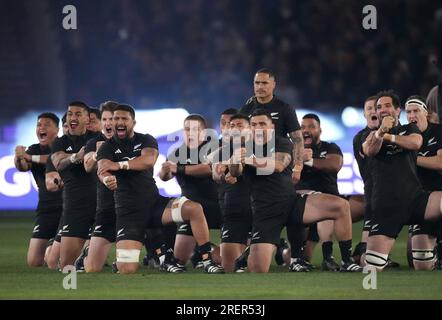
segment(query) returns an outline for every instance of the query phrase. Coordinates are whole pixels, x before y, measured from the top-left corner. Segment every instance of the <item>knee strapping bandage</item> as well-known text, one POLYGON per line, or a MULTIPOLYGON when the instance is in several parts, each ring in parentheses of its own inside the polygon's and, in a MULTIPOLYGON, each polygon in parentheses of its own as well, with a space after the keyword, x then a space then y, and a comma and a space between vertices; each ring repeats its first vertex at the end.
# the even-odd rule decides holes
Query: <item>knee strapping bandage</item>
POLYGON ((135 249, 118 249, 116 250, 117 256, 117 262, 126 263, 138 263, 139 261, 139 257, 141 250, 135 249))
POLYGON ((365 259, 367 264, 375 267, 379 269, 383 269, 387 264, 388 256, 388 254, 383 254, 375 251, 369 250, 366 251, 365 259))
POLYGON ((418 261, 425 262, 429 262, 434 260, 435 258, 434 250, 432 249, 413 249, 412 252, 413 260, 418 261))
POLYGON ((189 199, 184 196, 182 196, 180 197, 175 199, 172 204, 172 208, 171 212, 172 216, 172 220, 176 223, 183 223, 184 221, 184 219, 182 217, 181 210, 182 206, 185 202, 189 200, 189 199))

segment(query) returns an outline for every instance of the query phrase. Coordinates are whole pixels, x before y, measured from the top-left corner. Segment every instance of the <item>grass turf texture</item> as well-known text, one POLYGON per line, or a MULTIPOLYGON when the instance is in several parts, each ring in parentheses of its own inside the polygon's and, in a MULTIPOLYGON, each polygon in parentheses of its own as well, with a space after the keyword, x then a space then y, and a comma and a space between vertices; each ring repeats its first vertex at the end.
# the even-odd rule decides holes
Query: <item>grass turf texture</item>
MULTIPOLYGON (((29 237, 33 227, 32 219, 2 218, 0 222, 0 299, 236 299, 415 299, 442 299, 442 271, 416 272, 409 269, 406 265, 406 232, 405 227, 398 240, 393 251, 393 258, 401 264, 401 269, 390 269, 377 274, 377 290, 364 290, 362 285, 365 274, 350 274, 315 271, 308 273, 289 273, 286 267, 272 266, 270 274, 239 274, 209 275, 189 267, 186 274, 167 274, 142 266, 136 275, 117 275, 111 273, 110 267, 106 267, 101 274, 78 274, 77 290, 65 290, 62 286, 64 274, 43 268, 29 268, 26 264, 26 255, 29 237)), ((313 263, 319 268, 322 258, 320 246, 316 247, 313 263)), ((361 225, 357 224, 354 228, 354 246, 359 241, 361 225)), ((338 247, 335 243, 334 250, 336 261, 340 261, 338 247)), ((212 240, 218 244, 218 233, 213 233, 212 240)), ((109 262, 113 261, 115 253, 113 249, 109 262)))

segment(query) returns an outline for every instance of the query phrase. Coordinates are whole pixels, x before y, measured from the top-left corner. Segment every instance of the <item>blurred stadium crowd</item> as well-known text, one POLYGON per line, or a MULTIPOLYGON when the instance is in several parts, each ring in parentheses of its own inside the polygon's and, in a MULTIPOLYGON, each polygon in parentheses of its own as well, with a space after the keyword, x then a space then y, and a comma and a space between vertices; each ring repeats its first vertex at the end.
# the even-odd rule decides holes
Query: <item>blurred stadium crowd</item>
POLYGON ((209 1, 205 0, 175 1, 171 0, 73 1, 42 1, 36 3, 24 1, 7 1, 1 3, 3 51, 0 58, 0 76, 2 109, 15 116, 24 110, 53 107, 64 110, 66 102, 75 98, 95 104, 110 99, 129 102, 138 108, 155 108, 165 106, 183 106, 213 119, 228 106, 240 106, 253 94, 252 85, 253 72, 262 66, 273 68, 277 76, 278 86, 277 94, 293 105, 331 111, 350 105, 361 105, 364 98, 383 88, 394 88, 404 97, 416 93, 426 96, 429 90, 441 80, 438 68, 434 62, 441 55, 442 41, 442 5, 440 1, 398 0, 369 2, 377 8, 377 30, 364 30, 362 25, 364 1, 343 1, 240 0, 209 1), (67 31, 62 28, 62 7, 71 3, 77 7, 78 31, 67 31))

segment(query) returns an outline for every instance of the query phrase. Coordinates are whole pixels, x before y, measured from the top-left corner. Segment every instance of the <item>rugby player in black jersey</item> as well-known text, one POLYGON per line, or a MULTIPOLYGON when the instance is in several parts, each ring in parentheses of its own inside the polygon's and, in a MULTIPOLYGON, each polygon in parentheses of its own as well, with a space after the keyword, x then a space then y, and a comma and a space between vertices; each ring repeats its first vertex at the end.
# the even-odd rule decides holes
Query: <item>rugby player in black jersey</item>
POLYGON ((366 136, 370 131, 378 129, 379 125, 379 120, 376 111, 376 96, 369 96, 364 103, 364 117, 367 123, 366 127, 359 131, 353 138, 353 153, 358 165, 360 174, 364 184, 364 192, 365 208, 364 219, 361 240, 355 248, 353 255, 353 257, 357 263, 361 265, 365 264, 365 255, 368 237, 371 226, 371 186, 372 184, 369 172, 369 158, 364 155, 362 151, 362 137, 366 136))
POLYGON ((74 101, 69 104, 67 114, 68 133, 62 137, 55 140, 53 145, 51 158, 64 183, 63 212, 63 222, 60 255, 60 266, 62 270, 67 265, 73 265, 75 261, 80 254, 85 242, 89 237, 89 232, 94 220, 96 205, 96 175, 85 171, 83 163, 85 145, 88 140, 98 135, 85 129, 88 122, 89 116, 88 106, 84 102, 78 101, 74 101))
MULTIPOLYGON (((209 229, 219 229, 221 225, 221 213, 218 201, 218 196, 217 185, 212 179, 212 172, 207 156, 218 147, 219 144, 216 136, 210 137, 206 137, 206 124, 205 120, 201 115, 191 114, 185 118, 184 123, 183 137, 184 139, 183 144, 176 149, 172 151, 167 160, 162 166, 160 173, 160 178, 166 182, 175 176, 181 188, 182 196, 199 203, 203 208, 204 214, 208 223, 209 229)), ((195 249, 195 239, 194 239, 191 226, 187 223, 178 226, 174 252, 176 257, 181 264, 185 265, 195 249)))
MULTIPOLYGON (((291 173, 292 155, 293 146, 288 139, 274 134, 274 127, 270 113, 263 109, 258 109, 252 114, 250 122, 252 127, 253 145, 248 148, 235 149, 232 159, 233 164, 229 165, 229 170, 232 176, 237 177, 243 174, 250 179, 252 208, 253 213, 252 234, 248 267, 251 272, 268 272, 271 262, 274 247, 279 241, 280 232, 284 225, 290 226, 294 224, 307 224, 327 219, 335 220, 335 233, 339 241, 342 259, 341 271, 353 272, 362 270, 351 260, 351 220, 348 202, 336 196, 324 194, 299 195, 294 192, 291 173)), ((292 266, 297 264, 294 258, 288 270, 292 271, 292 266)))
MULTIPOLYGON (((427 106, 423 98, 415 95, 408 98, 405 104, 405 110, 408 122, 416 124, 421 132, 423 139, 422 145, 418 153, 417 162, 417 173, 424 189, 428 191, 442 191, 442 126, 428 121, 427 117, 428 115, 427 106)), ((442 226, 441 222, 425 222, 427 223, 410 226, 412 233, 411 241, 413 264, 415 269, 420 270, 430 270, 434 267, 441 269, 442 253, 442 249, 441 236, 442 226), (437 262, 435 265, 435 260, 434 249, 437 238, 437 262)))
MULTIPOLYGON (((45 261, 49 269, 53 269, 54 270, 59 269, 60 257, 60 250, 61 236, 63 220, 62 216, 60 216, 59 223, 55 237, 48 242, 48 246, 45 253, 45 261)), ((47 190, 51 192, 62 192, 64 184, 58 172, 53 165, 51 157, 49 156, 46 164, 45 181, 47 190)), ((66 123, 66 117, 67 113, 65 112, 62 118, 62 123, 63 135, 67 134, 68 130, 68 126, 66 123)))
POLYGON ((442 216, 442 192, 428 192, 423 189, 416 172, 416 156, 422 145, 423 138, 418 127, 414 124, 403 125, 399 124, 400 106, 399 97, 392 91, 382 91, 377 96, 376 104, 377 114, 381 124, 378 130, 370 132, 363 140, 363 154, 369 157, 370 169, 373 184, 371 200, 373 217, 367 247, 365 259, 367 264, 381 270, 386 266, 389 253, 395 242, 397 236, 404 225, 409 224, 419 224, 431 220, 440 220, 442 216))
POLYGON ((201 205, 184 197, 168 198, 161 196, 153 178, 153 168, 158 156, 158 145, 156 139, 150 135, 134 132, 135 120, 135 112, 133 108, 127 105, 118 105, 114 111, 113 119, 115 133, 112 139, 105 142, 100 148, 97 155, 98 165, 98 175, 100 179, 109 189, 114 191, 116 214, 117 267, 120 273, 126 274, 136 272, 139 267, 139 255, 144 241, 146 229, 174 223, 190 223, 203 260, 204 270, 208 273, 223 273, 222 268, 214 263, 211 258, 208 226, 201 205))
POLYGON ((46 248, 49 240, 56 235, 57 229, 62 211, 62 196, 60 191, 56 192, 51 192, 47 190, 45 182, 46 163, 51 152, 51 145, 57 137, 59 129, 59 119, 54 113, 43 113, 38 116, 36 128, 36 133, 39 143, 31 145, 27 149, 23 146, 16 146, 14 162, 18 171, 26 171, 30 170, 38 186, 38 200, 36 220, 29 246, 27 256, 27 262, 29 266, 34 267, 43 266, 44 262, 46 248))
POLYGON ((223 221, 221 231, 221 247, 222 265, 226 272, 239 271, 241 270, 235 270, 235 261, 243 253, 246 248, 251 227, 251 219, 250 188, 248 179, 245 176, 233 177, 228 170, 228 164, 235 147, 241 148, 241 139, 245 141, 250 138, 250 128, 248 116, 241 114, 236 114, 231 117, 230 122, 230 130, 229 135, 232 139, 223 143, 219 149, 214 152, 212 162, 212 175, 214 180, 224 186, 223 208, 222 212, 223 216, 223 221))
MULTIPOLYGON (((292 156, 294 164, 294 169, 292 175, 292 179, 294 184, 299 182, 303 166, 303 137, 297 117, 295 108, 278 98, 274 93, 276 86, 276 78, 273 71, 266 68, 262 68, 255 73, 254 80, 254 96, 249 99, 244 106, 240 109, 240 113, 250 116, 256 109, 262 108, 266 110, 271 114, 275 129, 275 136, 289 137, 293 143, 293 149, 292 156)), ((289 232, 292 242, 296 242, 303 241, 304 235, 304 227, 300 225, 296 227, 293 226, 289 232)), ((283 250, 288 247, 284 239, 280 239, 277 248, 275 259, 278 264, 283 264, 283 250)), ((246 251, 244 257, 240 257, 243 261, 247 257, 248 251, 246 251)), ((311 265, 307 262, 303 260, 300 262, 305 263, 307 268, 311 265)))
MULTIPOLYGON (((84 267, 85 272, 100 272, 106 262, 107 257, 112 245, 115 240, 116 228, 115 223, 116 219, 113 192, 104 186, 101 182, 97 180, 97 203, 94 227, 91 236, 89 246, 85 248, 81 257, 77 260, 76 264, 82 264, 78 267, 84 267)), ((104 142, 112 137, 114 133, 114 128, 112 120, 114 108, 119 104, 110 100, 101 105, 99 112, 95 114, 100 116, 100 124, 96 126, 102 128, 100 135, 88 141, 85 148, 84 165, 86 172, 95 172, 97 167, 97 151, 104 142)))
MULTIPOLYGON (((56 234, 53 238, 49 240, 48 245, 46 249, 45 256, 45 261, 49 269, 55 270, 59 268, 60 256, 60 251, 61 235, 63 219, 60 214, 59 223, 57 229, 56 234)), ((49 157, 46 164, 45 180, 46 187, 49 192, 62 193, 64 184, 59 174, 55 168, 52 162, 51 157, 49 157)))
MULTIPOLYGON (((298 193, 320 192, 339 196, 337 181, 337 175, 343 164, 343 157, 341 149, 335 143, 331 143, 321 140, 321 129, 319 117, 315 114, 307 114, 303 116, 301 127, 304 139, 304 153, 303 157, 304 165, 301 175, 301 181, 295 186, 298 193)), ((325 220, 311 226, 307 243, 305 255, 307 258, 311 258, 313 252, 314 244, 321 239, 323 256, 322 270, 327 271, 339 271, 339 266, 334 260, 332 255, 333 251, 333 221, 329 220, 325 220)), ((297 244, 302 246, 302 243, 297 244)))

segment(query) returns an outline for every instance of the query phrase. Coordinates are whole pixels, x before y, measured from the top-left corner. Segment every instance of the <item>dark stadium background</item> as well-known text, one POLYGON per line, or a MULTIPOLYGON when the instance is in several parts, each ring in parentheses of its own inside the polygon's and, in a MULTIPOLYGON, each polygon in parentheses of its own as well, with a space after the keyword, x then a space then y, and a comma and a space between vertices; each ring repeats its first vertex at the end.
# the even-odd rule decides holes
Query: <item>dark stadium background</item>
MULTIPOLYGON (((10 188, 5 182, 16 183, 9 156, 15 144, 27 142, 32 135, 23 132, 23 118, 33 119, 38 112, 55 111, 61 116, 69 101, 82 100, 95 107, 105 100, 114 100, 131 104, 138 110, 151 110, 165 108, 184 108, 189 112, 202 113, 215 128, 220 112, 229 107, 240 107, 253 93, 252 78, 259 67, 270 67, 277 75, 277 95, 300 110, 316 111, 329 118, 342 132, 336 141, 347 154, 351 155, 351 138, 362 126, 359 109, 366 97, 386 88, 396 89, 403 99, 412 94, 426 95, 441 79, 437 63, 442 51, 442 5, 440 1, 397 0, 385 1, 355 1, 225 0, 219 1, 197 0, 180 1, 164 0, 110 0, 78 1, 52 0, 24 1, 0 0, 0 158, 3 168, 0 173, 0 189, 10 188), (369 4, 377 8, 377 30, 365 30, 362 26, 362 8, 369 4), (64 5, 74 5, 77 10, 77 30, 65 30, 62 26, 64 5), (346 118, 360 116, 349 128, 345 123, 343 112, 348 106, 352 107, 346 118)), ((35 189, 26 199, 13 199, 18 206, 26 202, 28 210, 37 199, 35 189)), ((350 181, 360 180, 355 172, 353 159, 349 159, 346 166, 353 171, 350 181)), ((0 201, 10 201, 4 193, 0 190, 0 201)), ((333 136, 324 134, 323 140, 333 140, 333 136)), ((33 122, 27 121, 26 126, 33 127, 33 122)), ((170 121, 170 117, 164 117, 163 122, 170 121)))

